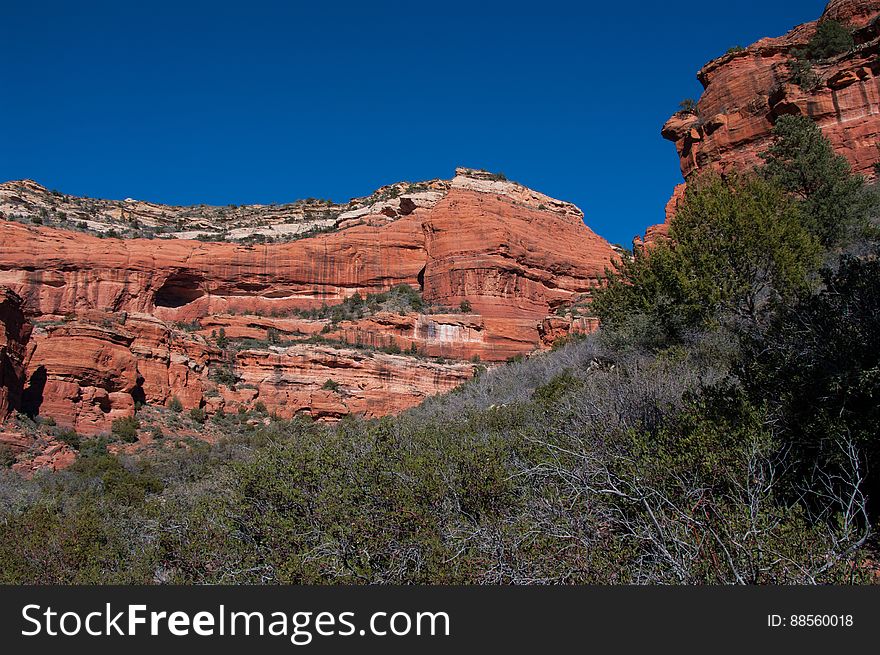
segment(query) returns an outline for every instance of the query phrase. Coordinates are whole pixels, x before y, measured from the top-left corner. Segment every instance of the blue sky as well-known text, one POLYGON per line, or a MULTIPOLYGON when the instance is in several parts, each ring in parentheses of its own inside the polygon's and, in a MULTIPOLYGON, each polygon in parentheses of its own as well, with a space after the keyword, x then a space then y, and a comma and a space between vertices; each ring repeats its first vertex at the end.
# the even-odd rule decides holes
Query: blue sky
POLYGON ((585 211, 587 224, 611 241, 627 244, 648 225, 662 220, 665 201, 681 178, 674 146, 660 138, 660 127, 683 98, 700 96, 695 74, 702 64, 734 45, 745 45, 821 15, 823 0, 771 0, 679 5, 662 2, 334 2, 180 2, 4 2, 2 7, 4 80, 0 88, 0 180, 30 178, 65 193, 112 198, 132 197, 176 204, 282 202, 310 196, 347 200, 394 181, 450 177, 456 164, 491 169, 557 198, 573 201, 585 211))

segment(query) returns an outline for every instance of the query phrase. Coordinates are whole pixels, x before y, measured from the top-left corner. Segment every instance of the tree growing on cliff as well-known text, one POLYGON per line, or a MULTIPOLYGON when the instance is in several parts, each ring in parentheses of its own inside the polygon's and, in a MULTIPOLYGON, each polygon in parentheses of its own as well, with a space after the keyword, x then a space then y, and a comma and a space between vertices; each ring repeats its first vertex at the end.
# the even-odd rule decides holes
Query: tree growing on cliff
POLYGON ((689 114, 697 114, 697 101, 691 98, 685 98, 679 105, 679 109, 680 113, 689 114))
POLYGON ((787 63, 790 75, 789 80, 807 92, 815 90, 820 85, 820 79, 813 68, 812 64, 809 59, 802 57, 797 57, 787 63))
POLYGON ((795 196, 799 201, 807 228, 816 235, 824 247, 834 247, 847 239, 865 216, 868 198, 863 191, 864 181, 861 176, 853 175, 845 158, 837 154, 814 121, 807 117, 789 115, 780 117, 773 129, 774 144, 762 156, 766 162, 763 171, 766 178, 773 181, 795 196))
POLYGON ((684 199, 671 225, 671 241, 637 253, 632 259, 622 261, 609 273, 607 286, 596 294, 593 307, 605 327, 613 329, 648 328, 637 337, 654 346, 677 342, 690 330, 716 325, 720 313, 729 313, 752 322, 758 321, 770 301, 787 297, 807 286, 809 274, 818 266, 819 245, 804 227, 798 207, 776 183, 755 175, 739 175, 724 179, 712 172, 690 182, 684 199))
POLYGON ((819 22, 816 32, 807 46, 806 53, 810 60, 823 60, 850 51, 854 46, 854 40, 851 30, 837 20, 827 19, 819 22))

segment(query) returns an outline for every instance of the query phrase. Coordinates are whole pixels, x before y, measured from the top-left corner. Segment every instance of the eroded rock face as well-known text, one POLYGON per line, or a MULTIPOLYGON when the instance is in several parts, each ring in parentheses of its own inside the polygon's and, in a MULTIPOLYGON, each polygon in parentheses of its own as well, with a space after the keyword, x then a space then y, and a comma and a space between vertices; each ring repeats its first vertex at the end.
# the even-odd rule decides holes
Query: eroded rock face
POLYGON ((0 286, 0 423, 11 411, 21 409, 21 398, 23 386, 25 349, 30 335, 31 327, 24 317, 21 298, 7 287, 0 286))
MULTIPOLYGON (((782 37, 762 39, 741 51, 729 53, 706 64, 697 75, 704 88, 695 113, 677 113, 663 126, 662 135, 675 143, 685 180, 698 170, 711 169, 722 171, 750 168, 761 163, 760 154, 767 151, 771 143, 771 131, 778 117, 787 114, 799 114, 813 118, 837 152, 847 158, 854 172, 874 178, 874 164, 880 161, 878 142, 880 135, 880 38, 880 0, 835 0, 829 3, 821 19, 834 19, 852 28, 856 46, 852 51, 812 65, 817 78, 816 88, 803 88, 791 82, 789 64, 795 57, 795 51, 806 46, 815 32, 819 20, 800 25, 782 37)), ((665 228, 656 225, 646 236, 646 243, 665 234, 665 228)), ((674 210, 679 190, 667 210, 667 223, 674 210)))
MULTIPOLYGON (((290 417, 298 413, 305 413, 316 418, 338 418, 351 413, 374 417, 398 412, 418 404, 428 396, 450 390, 473 377, 473 367, 466 363, 442 364, 379 352, 301 344, 290 347, 242 351, 236 355, 237 370, 241 370, 243 394, 254 392, 254 401, 258 398, 282 416, 290 417)), ((229 394, 224 400, 232 399, 232 407, 237 407, 242 398, 229 394)))
POLYGON ((594 329, 594 322, 563 317, 567 306, 587 300, 616 254, 609 244, 588 229, 578 208, 483 172, 459 169, 454 179, 400 195, 376 192, 376 201, 340 214, 334 231, 286 243, 256 244, 215 243, 180 239, 117 239, 15 221, 0 221, 0 280, 21 297, 36 326, 24 357, 26 383, 22 400, 31 414, 46 416, 85 435, 107 432, 115 418, 132 415, 138 402, 164 406, 176 397, 184 408, 204 407, 209 413, 262 406, 284 417, 302 413, 331 421, 351 412, 373 417, 398 412, 464 382, 473 374, 474 362, 497 362, 544 347, 571 332, 594 329), (382 311, 353 319, 303 318, 297 312, 335 305, 352 296, 382 292, 398 285, 409 285, 435 308, 431 313, 382 311))

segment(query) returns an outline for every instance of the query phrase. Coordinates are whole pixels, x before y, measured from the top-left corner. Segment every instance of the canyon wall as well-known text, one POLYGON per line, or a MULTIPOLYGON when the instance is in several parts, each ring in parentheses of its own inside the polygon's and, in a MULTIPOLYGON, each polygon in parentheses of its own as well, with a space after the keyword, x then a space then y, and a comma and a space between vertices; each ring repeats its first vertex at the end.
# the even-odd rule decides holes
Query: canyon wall
MULTIPOLYGON (((836 151, 848 160, 854 172, 874 179, 874 164, 880 161, 880 56, 880 0, 832 0, 820 19, 798 26, 782 37, 762 39, 744 49, 734 50, 706 64, 697 75, 704 88, 694 112, 678 112, 662 128, 663 137, 675 143, 684 179, 701 170, 710 169, 721 171, 752 168, 762 162, 760 155, 771 146, 773 126, 780 115, 793 114, 808 116, 817 123, 836 151), (855 46, 851 51, 811 64, 816 77, 815 84, 802 87, 792 82, 789 65, 810 42, 821 20, 837 20, 852 30, 855 46)), ((649 242, 665 235, 676 204, 684 191, 680 188, 667 206, 667 223, 649 229, 644 241, 649 242)))
MULTIPOLYGON (((60 212, 54 195, 31 182, 6 183, 5 207, 15 207, 0 224, 0 283, 18 295, 35 328, 22 357, 26 382, 20 404, 27 414, 48 418, 83 435, 107 433, 114 419, 133 415, 139 405, 169 405, 175 398, 185 409, 203 408, 208 414, 260 407, 286 418, 300 413, 331 421, 350 413, 375 417, 409 408, 430 395, 450 390, 473 376, 477 362, 489 364, 551 346, 557 338, 594 329, 596 321, 580 314, 616 253, 609 244, 588 229, 578 208, 484 172, 460 168, 454 180, 390 187, 400 193, 383 193, 336 214, 331 230, 279 243, 217 242, 179 238, 113 238, 90 229, 48 226, 60 212), (376 305, 377 309, 332 317, 327 309, 387 291, 404 284, 419 298, 416 308, 376 305)), ((113 221, 112 201, 97 201, 103 221, 113 221)), ((67 195, 57 202, 68 208, 82 205, 67 195)), ((161 206, 149 204, 150 216, 163 217, 161 206)))

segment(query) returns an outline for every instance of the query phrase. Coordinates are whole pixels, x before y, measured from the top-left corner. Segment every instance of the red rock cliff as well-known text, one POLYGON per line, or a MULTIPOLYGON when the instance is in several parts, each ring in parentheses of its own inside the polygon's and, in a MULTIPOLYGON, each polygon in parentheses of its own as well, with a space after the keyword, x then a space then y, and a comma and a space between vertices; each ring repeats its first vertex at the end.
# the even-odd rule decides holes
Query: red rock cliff
MULTIPOLYGON (((25 403, 31 411, 88 435, 108 430, 112 419, 133 414, 137 402, 164 405, 176 396, 186 408, 203 407, 211 413, 261 405, 285 417, 302 412, 330 420, 352 412, 374 417, 412 407, 426 396, 451 389, 473 375, 472 359, 490 362, 533 351, 570 332, 592 329, 595 323, 566 310, 588 299, 616 252, 584 224, 582 213, 575 207, 487 173, 462 169, 452 181, 431 183, 430 190, 401 195, 339 214, 330 232, 279 244, 215 243, 174 238, 150 239, 104 238, 74 230, 28 224, 22 220, 0 221, 0 282, 19 294, 36 327, 26 353, 25 403), (357 292, 361 297, 403 284, 414 288, 433 311, 385 311, 344 320, 300 316, 302 311, 340 303, 357 292)), ((44 196, 35 183, 8 183, 7 204, 20 212, 44 196)), ((149 205, 153 214, 162 215, 161 206, 149 205)), ((79 206, 68 196, 64 206, 79 206)))
MULTIPOLYGON (((880 161, 878 138, 880 131, 880 0, 832 0, 819 20, 798 26, 782 37, 762 39, 741 51, 731 52, 706 64, 697 75, 704 88, 695 113, 676 113, 663 127, 662 136, 675 143, 685 180, 696 171, 709 168, 725 171, 734 168, 747 168, 761 163, 760 154, 768 149, 771 142, 771 131, 778 117, 785 114, 802 114, 815 120, 837 152, 846 157, 854 171, 870 178, 874 177, 874 164, 880 161), (833 18, 852 29, 856 45, 852 51, 812 65, 817 78, 815 88, 804 89, 791 82, 789 64, 814 35, 819 21, 833 18)), ((666 225, 649 228, 646 242, 666 233, 666 225)), ((680 194, 680 190, 667 207, 667 225, 680 194)))

